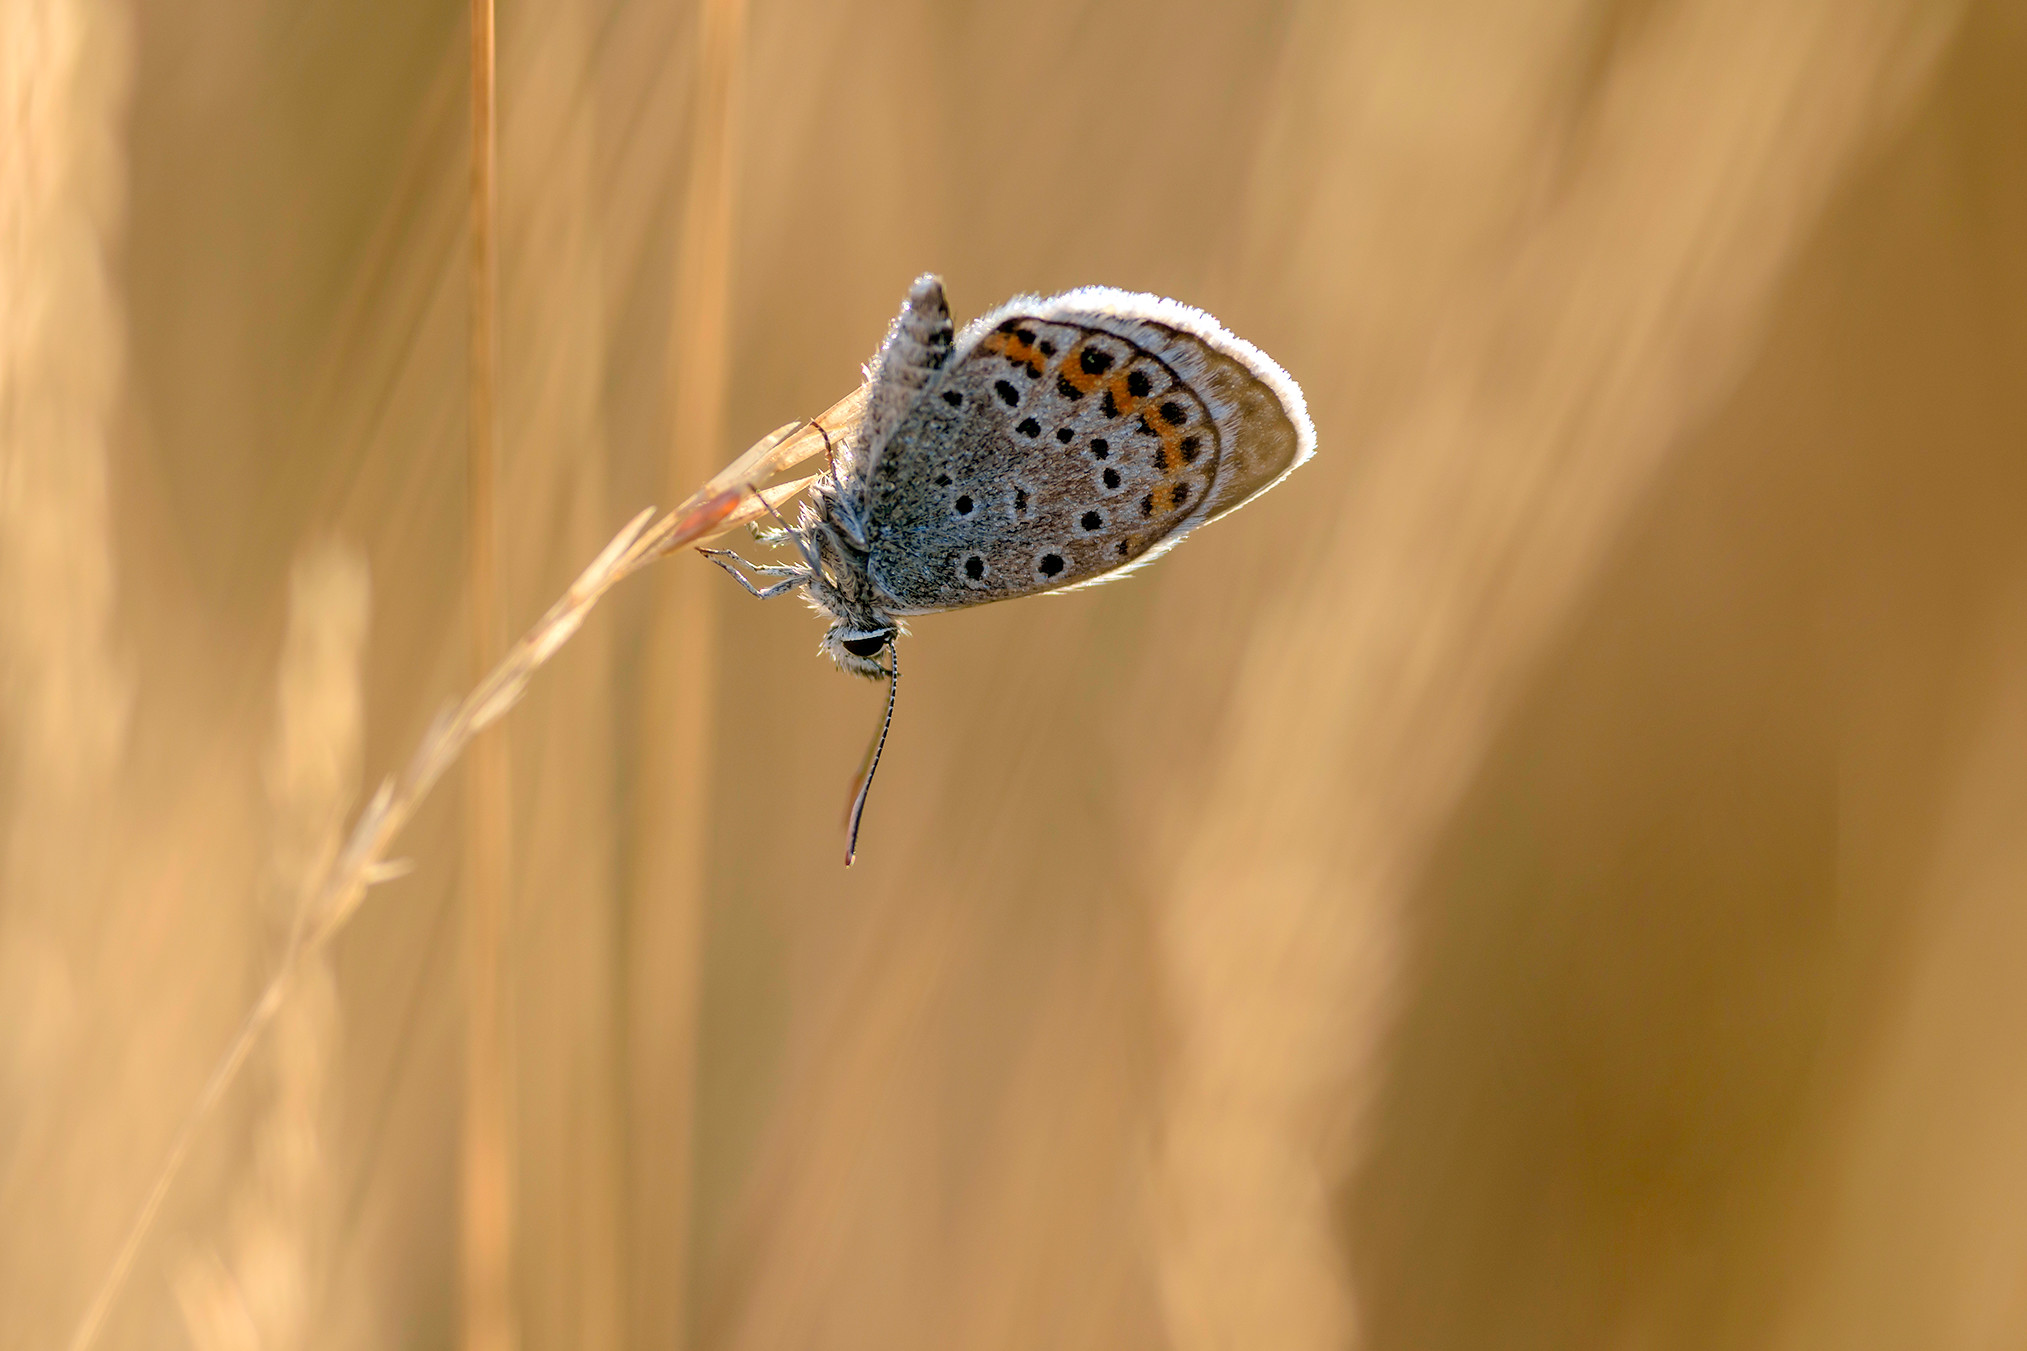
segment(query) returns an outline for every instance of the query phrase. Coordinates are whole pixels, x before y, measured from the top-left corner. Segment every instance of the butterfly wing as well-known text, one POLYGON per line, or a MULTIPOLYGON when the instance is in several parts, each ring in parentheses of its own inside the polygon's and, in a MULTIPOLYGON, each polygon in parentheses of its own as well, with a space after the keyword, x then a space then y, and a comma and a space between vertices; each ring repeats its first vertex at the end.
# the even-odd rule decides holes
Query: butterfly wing
POLYGON ((867 467, 870 564, 874 582, 900 613, 944 609, 1107 580, 1167 549, 1197 525, 1233 510, 1275 483, 1313 451, 1314 437, 1300 390, 1278 365, 1200 311, 1153 296, 1093 287, 1046 299, 1020 298, 966 326, 944 364, 872 454, 867 467))

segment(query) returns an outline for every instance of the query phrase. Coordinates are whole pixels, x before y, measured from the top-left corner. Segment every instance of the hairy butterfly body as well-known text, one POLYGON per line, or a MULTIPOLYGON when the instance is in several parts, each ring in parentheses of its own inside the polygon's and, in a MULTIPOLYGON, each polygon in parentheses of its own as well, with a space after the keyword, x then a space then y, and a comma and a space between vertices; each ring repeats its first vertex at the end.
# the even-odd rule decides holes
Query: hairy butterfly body
MULTIPOLYGON (((1111 580, 1173 546, 1190 530, 1253 499, 1313 453, 1314 434, 1299 387, 1277 364, 1201 311, 1154 296, 1090 286, 1048 298, 1018 297, 954 333, 939 279, 917 279, 868 372, 866 410, 828 478, 819 482, 797 525, 776 534, 801 555, 797 565, 745 566, 781 581, 758 589, 716 550, 712 555, 757 596, 798 589, 833 620, 822 647, 847 672, 890 678, 889 717, 899 672, 892 645, 907 616, 1111 580)), ((851 812, 854 841, 878 743, 851 812)))

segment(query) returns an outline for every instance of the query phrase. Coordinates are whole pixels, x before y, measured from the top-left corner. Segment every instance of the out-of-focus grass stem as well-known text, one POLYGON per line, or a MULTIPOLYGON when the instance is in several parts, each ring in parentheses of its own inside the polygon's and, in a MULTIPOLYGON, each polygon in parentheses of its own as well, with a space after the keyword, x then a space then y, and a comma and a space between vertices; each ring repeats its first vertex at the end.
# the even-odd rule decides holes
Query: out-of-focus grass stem
POLYGON ((756 491, 752 486, 823 451, 819 425, 835 433, 853 424, 862 405, 862 392, 856 390, 815 421, 783 427, 755 445, 677 507, 649 525, 653 510, 642 511, 616 535, 568 589, 464 698, 436 718, 399 776, 385 779, 359 815, 338 854, 306 889, 283 957, 179 1126, 158 1173, 68 1343, 68 1351, 86 1351, 96 1340, 134 1265, 134 1261, 201 1129, 233 1083, 289 994, 302 961, 332 939, 352 919, 369 888, 407 873, 407 862, 387 859, 389 851, 431 790, 476 738, 517 703, 535 672, 568 642, 600 599, 620 581, 677 550, 761 517, 810 486, 814 475, 756 491))
MULTIPOLYGON (((462 1342, 467 1351, 511 1351, 516 1342, 510 1287, 513 1241, 510 1056, 502 1001, 507 919, 508 757, 502 728, 477 737, 467 769, 464 849, 465 975, 465 1078, 461 1144, 460 1251, 462 1342)), ((496 432, 496 217, 495 32, 492 0, 470 0, 470 146, 467 482, 467 597, 474 677, 487 670, 501 646, 497 549, 498 446, 496 432)))
MULTIPOLYGON (((631 1317, 638 1344, 675 1347, 687 1341, 692 1149, 706 829, 704 790, 713 750, 710 733, 716 669, 711 580, 687 571, 664 578, 665 597, 648 638, 638 717, 645 754, 635 838, 642 841, 629 917, 630 1181, 631 1317)), ((674 484, 695 481, 724 443, 730 352, 730 292, 745 0, 703 0, 698 9, 691 151, 676 247, 668 360, 672 410, 668 478, 674 484)))

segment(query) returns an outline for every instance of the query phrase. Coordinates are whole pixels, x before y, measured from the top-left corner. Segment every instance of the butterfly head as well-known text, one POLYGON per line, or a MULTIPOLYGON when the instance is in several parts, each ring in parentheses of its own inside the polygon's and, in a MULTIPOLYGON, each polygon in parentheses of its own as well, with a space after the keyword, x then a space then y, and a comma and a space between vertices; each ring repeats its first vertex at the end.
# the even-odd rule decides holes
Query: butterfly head
POLYGON ((868 678, 886 678, 890 672, 880 659, 900 632, 897 625, 876 614, 869 624, 842 617, 832 624, 822 640, 821 650, 846 672, 868 678))

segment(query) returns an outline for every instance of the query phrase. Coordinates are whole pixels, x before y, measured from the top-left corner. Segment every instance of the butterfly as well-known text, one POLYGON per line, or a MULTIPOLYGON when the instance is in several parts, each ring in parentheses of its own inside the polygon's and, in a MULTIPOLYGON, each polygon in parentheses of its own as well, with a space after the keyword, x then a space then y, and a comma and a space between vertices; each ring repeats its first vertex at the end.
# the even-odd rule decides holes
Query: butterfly
POLYGON ((954 332, 940 278, 927 274, 916 280, 866 374, 865 410, 800 509, 798 522, 760 535, 764 542, 794 548, 795 563, 753 564, 725 550, 702 550, 758 598, 799 591, 832 621, 819 648, 847 673, 889 680, 887 711, 853 796, 846 862, 852 862, 864 806, 893 715, 903 617, 1113 581, 1148 563, 1197 527, 1256 498, 1312 455, 1315 436, 1300 387, 1278 364, 1200 310, 1156 296, 1094 286, 1047 297, 1019 296, 954 332), (777 580, 758 586, 745 573, 777 580))

